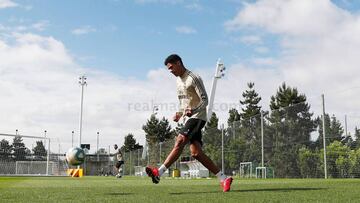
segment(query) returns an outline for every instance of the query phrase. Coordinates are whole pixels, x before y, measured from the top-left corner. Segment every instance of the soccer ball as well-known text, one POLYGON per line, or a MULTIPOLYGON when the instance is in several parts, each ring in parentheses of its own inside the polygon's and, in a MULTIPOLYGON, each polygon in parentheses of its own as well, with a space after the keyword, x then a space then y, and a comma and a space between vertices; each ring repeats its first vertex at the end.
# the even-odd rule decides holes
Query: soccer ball
POLYGON ((85 158, 85 154, 84 150, 78 147, 74 147, 74 148, 69 149, 67 153, 66 154, 66 158, 67 162, 71 165, 79 165, 83 163, 85 158))

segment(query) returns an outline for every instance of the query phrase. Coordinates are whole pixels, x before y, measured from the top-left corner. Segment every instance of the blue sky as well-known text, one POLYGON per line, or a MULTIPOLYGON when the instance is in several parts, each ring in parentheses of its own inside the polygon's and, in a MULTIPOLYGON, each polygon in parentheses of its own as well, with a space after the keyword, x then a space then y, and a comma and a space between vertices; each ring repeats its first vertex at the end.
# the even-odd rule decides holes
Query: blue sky
MULTIPOLYGON (((87 67, 104 69, 130 77, 144 77, 147 71, 153 68, 162 66, 164 58, 171 53, 179 53, 187 64, 196 67, 204 67, 213 66, 219 56, 229 63, 233 63, 253 56, 254 52, 251 45, 245 45, 235 40, 241 36, 245 36, 252 31, 245 30, 234 34, 224 29, 224 23, 232 18, 243 5, 243 2, 231 1, 194 1, 190 0, 184 1, 133 1, 129 0, 113 1, 82 1, 17 1, 18 4, 31 7, 27 10, 24 6, 3 10, 0 15, 3 25, 14 26, 24 25, 41 22, 45 25, 44 30, 34 31, 44 35, 48 35, 61 40, 76 59, 78 63, 87 67), (83 29, 83 34, 73 34, 75 29, 83 29)), ((269 40, 264 42, 271 49, 271 55, 276 54, 276 46, 269 40)), ((272 39, 270 35, 264 37, 272 39)))
MULTIPOLYGON (((216 59, 220 57, 229 64, 240 62, 250 63, 250 59, 256 57, 277 57, 281 51, 278 46, 278 37, 257 28, 245 28, 236 32, 230 32, 225 29, 225 23, 233 18, 245 5, 256 1, 244 0, 205 1, 197 0, 92 0, 62 1, 20 0, 15 2, 19 6, 2 10, 0 17, 3 26, 18 26, 39 23, 43 23, 43 30, 32 30, 43 35, 52 36, 57 39, 61 40, 78 63, 86 67, 105 70, 120 74, 125 77, 145 78, 148 70, 161 66, 164 59, 169 53, 179 53, 183 58, 186 64, 193 67, 200 68, 213 66, 216 59), (258 43, 254 42, 244 43, 240 39, 255 34, 262 38, 258 43), (265 51, 256 51, 261 47, 265 51)), ((342 8, 357 13, 360 3, 356 1, 337 0, 332 2, 342 8)))
MULTIPOLYGON (((180 53, 186 66, 201 76, 209 94, 216 61, 220 56, 227 68, 225 77, 219 81, 215 101, 220 122, 226 124, 229 108, 235 106, 240 110, 239 100, 249 81, 255 82, 255 88, 262 98, 261 103, 264 110, 268 109, 270 97, 275 94, 278 87, 284 82, 306 95, 313 111, 318 115, 321 111, 321 94, 325 94, 327 111, 341 119, 347 114, 349 129, 360 125, 359 88, 360 63, 358 59, 360 52, 360 1, 340 0, 225 0, 221 1, 181 0, 101 0, 52 1, 0 0, 0 91, 3 95, 0 107, 0 133, 12 133, 16 129, 25 134, 36 135, 47 130, 48 136, 58 140, 68 148, 72 129, 77 133, 79 118, 79 94, 78 77, 84 73, 88 78, 88 85, 85 89, 84 120, 84 141, 94 144, 97 130, 104 137, 103 145, 122 144, 122 138, 128 133, 133 133, 140 144, 145 140, 142 127, 151 113, 152 102, 171 105, 178 103, 175 93, 175 80, 163 66, 164 57, 172 53, 180 53), (135 109, 136 104, 142 108, 135 109)), ((169 108, 160 109, 158 116, 172 117, 175 109, 169 108)))

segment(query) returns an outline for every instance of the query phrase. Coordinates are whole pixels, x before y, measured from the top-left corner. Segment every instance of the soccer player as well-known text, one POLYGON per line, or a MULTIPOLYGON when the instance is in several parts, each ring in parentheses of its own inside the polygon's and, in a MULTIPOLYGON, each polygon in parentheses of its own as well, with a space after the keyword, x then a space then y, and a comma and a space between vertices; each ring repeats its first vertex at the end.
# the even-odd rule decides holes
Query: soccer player
POLYGON ((173 118, 174 122, 183 122, 184 124, 177 137, 174 147, 162 165, 158 168, 146 167, 146 172, 152 179, 153 183, 158 184, 160 180, 160 176, 179 158, 186 144, 190 143, 190 147, 191 155, 205 166, 210 171, 216 175, 224 192, 229 191, 233 179, 224 175, 223 173, 202 150, 202 135, 201 130, 204 126, 207 120, 206 109, 208 102, 208 97, 201 78, 184 67, 182 60, 178 55, 172 54, 166 58, 164 63, 172 74, 177 77, 177 93, 180 104, 180 108, 173 118))
POLYGON ((114 146, 114 149, 117 151, 112 155, 114 155, 114 159, 116 163, 115 162, 115 166, 117 173, 116 177, 119 178, 121 178, 123 174, 122 173, 122 165, 124 164, 122 152, 121 153, 120 147, 119 149, 116 143, 114 146))

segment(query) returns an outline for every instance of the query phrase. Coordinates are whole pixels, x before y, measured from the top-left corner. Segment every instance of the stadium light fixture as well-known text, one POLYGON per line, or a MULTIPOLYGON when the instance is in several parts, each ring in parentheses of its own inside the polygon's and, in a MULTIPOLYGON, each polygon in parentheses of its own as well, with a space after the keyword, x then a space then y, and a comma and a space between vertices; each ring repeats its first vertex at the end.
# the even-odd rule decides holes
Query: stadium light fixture
POLYGON ((217 82, 217 80, 225 76, 225 71, 226 69, 224 65, 221 61, 221 59, 218 59, 216 66, 216 69, 212 84, 211 95, 210 93, 210 98, 209 102, 207 116, 208 114, 208 121, 211 117, 212 111, 213 110, 213 106, 215 95, 216 88, 217 82))

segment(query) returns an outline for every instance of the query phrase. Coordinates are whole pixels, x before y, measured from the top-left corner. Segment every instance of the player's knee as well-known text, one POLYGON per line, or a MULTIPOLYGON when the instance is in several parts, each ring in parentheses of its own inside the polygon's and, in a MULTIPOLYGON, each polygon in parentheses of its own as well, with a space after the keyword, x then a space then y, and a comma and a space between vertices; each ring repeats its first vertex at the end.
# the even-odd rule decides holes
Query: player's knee
POLYGON ((191 150, 191 156, 196 159, 198 159, 201 155, 202 157, 203 151, 201 150, 191 150))
POLYGON ((191 152, 191 156, 196 159, 199 157, 199 152, 191 152))

